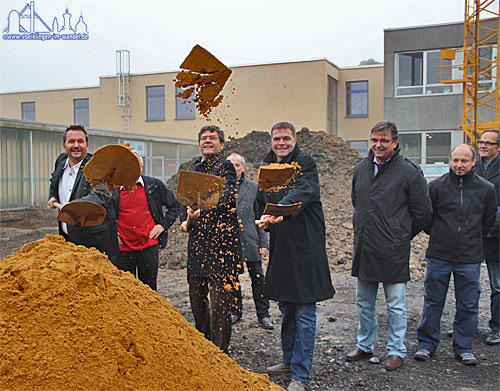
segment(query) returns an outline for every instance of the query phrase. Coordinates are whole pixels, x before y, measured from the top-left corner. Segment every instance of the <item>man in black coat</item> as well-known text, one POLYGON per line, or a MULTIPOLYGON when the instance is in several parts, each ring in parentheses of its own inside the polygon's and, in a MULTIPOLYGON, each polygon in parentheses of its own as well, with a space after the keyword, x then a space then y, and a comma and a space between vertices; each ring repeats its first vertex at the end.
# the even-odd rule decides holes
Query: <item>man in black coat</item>
MULTIPOLYGON (((491 332, 487 337, 485 343, 492 345, 500 343, 500 263, 499 222, 500 216, 497 210, 497 218, 489 233, 483 239, 483 249, 489 276, 491 291, 490 304, 491 302, 491 317, 489 324, 491 332)), ((475 173, 492 183, 495 187, 497 193, 499 210, 500 212, 500 168, 499 164, 500 158, 500 139, 499 130, 495 129, 489 129, 484 131, 479 142, 479 153, 481 157, 474 167, 475 173)))
MULTIPOLYGON (((240 155, 236 153, 232 153, 227 158, 232 162, 235 168, 237 176, 237 183, 238 197, 236 201, 236 210, 241 229, 240 234, 242 245, 242 259, 246 264, 251 278, 253 298, 259 323, 265 329, 270 330, 274 328, 269 315, 269 301, 264 295, 265 278, 262 269, 262 261, 261 256, 269 253, 269 243, 268 234, 256 225, 255 221, 258 217, 256 199, 258 192, 258 184, 245 176, 245 159, 240 155)), ((241 289, 240 284, 237 284, 235 296, 235 306, 231 318, 233 324, 241 320, 243 308, 241 289)))
POLYGON ((260 190, 257 198, 261 212, 267 203, 287 205, 302 202, 300 208, 290 216, 282 217, 262 216, 259 226, 264 229, 268 229, 270 233, 270 257, 266 275, 265 295, 270 299, 277 301, 282 315, 282 327, 281 334, 283 354, 282 363, 266 368, 269 374, 291 373, 292 377, 288 390, 304 390, 311 373, 316 327, 316 302, 332 298, 335 292, 332 284, 326 251, 325 224, 320 194, 320 189, 317 166, 313 157, 302 152, 297 143, 295 127, 290 122, 279 122, 271 128, 272 150, 264 159, 264 163, 295 163, 299 165, 292 182, 277 190, 267 192, 260 190))
POLYGON ((388 359, 385 364, 386 370, 395 370, 401 367, 407 352, 404 342, 407 324, 405 299, 407 282, 410 278, 409 266, 410 246, 411 239, 424 228, 430 219, 431 207, 426 183, 420 168, 400 154, 398 131, 396 125, 391 122, 379 122, 372 128, 370 137, 371 147, 368 156, 356 165, 353 176, 352 189, 354 240, 352 275, 357 278, 356 302, 359 320, 357 336, 357 348, 346 356, 346 361, 355 361, 371 357, 373 353, 373 346, 377 336, 376 300, 379 283, 383 283, 388 313, 388 331, 389 337, 387 345, 388 359))
POLYGON ((231 310, 234 298, 234 285, 241 268, 241 246, 239 228, 236 213, 236 173, 233 164, 225 158, 222 152, 224 145, 224 133, 216 125, 203 126, 198 135, 201 158, 194 163, 190 170, 218 176, 225 178, 225 184, 217 206, 208 210, 187 210, 188 217, 191 221, 188 226, 188 220, 182 221, 181 228, 182 232, 189 232, 187 273, 188 279, 190 300, 196 328, 223 351, 227 354, 231 333, 231 310))
POLYGON ((57 202, 63 205, 71 201, 83 199, 97 203, 106 209, 106 216, 103 224, 91 227, 78 227, 59 222, 59 232, 65 239, 78 245, 83 245, 87 247, 94 247, 107 254, 112 262, 118 251, 116 220, 110 192, 105 190, 102 186, 97 188, 92 188, 83 173, 84 166, 90 159, 92 155, 87 153, 89 144, 87 132, 82 125, 71 125, 66 130, 63 136, 63 147, 65 151, 57 158, 50 182, 48 206, 55 209, 54 203, 57 202))
POLYGON ((419 349, 415 354, 416 360, 427 361, 435 352, 440 342, 440 321, 446 299, 451 274, 453 273, 456 304, 456 312, 453 324, 453 351, 464 365, 476 365, 477 361, 472 352, 472 342, 477 330, 480 288, 479 280, 481 263, 483 259, 483 237, 489 233, 496 216, 498 201, 494 185, 475 174, 472 169, 475 162, 475 151, 471 146, 463 144, 452 149, 450 160, 450 172, 429 183, 429 191, 432 202, 432 220, 425 230, 430 236, 426 256, 428 260, 424 283, 425 291, 422 319, 417 329, 417 336, 419 343, 419 349))
MULTIPOLYGON (((181 211, 181 206, 177 201, 173 192, 160 180, 149 176, 141 175, 138 180, 136 187, 133 191, 123 188, 113 196, 117 218, 118 237, 120 248, 120 252, 115 262, 115 266, 122 270, 138 276, 139 280, 150 286, 152 290, 157 290, 157 279, 159 263, 159 250, 166 247, 168 235, 168 228, 174 223, 181 211)), ((142 158, 134 151, 138 157, 142 163, 142 158)))

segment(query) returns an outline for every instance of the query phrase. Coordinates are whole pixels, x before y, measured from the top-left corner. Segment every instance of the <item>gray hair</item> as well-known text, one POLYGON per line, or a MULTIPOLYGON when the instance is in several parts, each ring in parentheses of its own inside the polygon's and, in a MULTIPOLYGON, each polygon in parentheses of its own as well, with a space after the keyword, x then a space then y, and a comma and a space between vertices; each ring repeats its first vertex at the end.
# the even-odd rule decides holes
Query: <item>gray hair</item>
POLYGON ((143 160, 141 156, 138 151, 134 150, 131 150, 132 153, 136 154, 139 159, 139 160, 141 164, 142 167, 144 165, 143 160))
POLYGON ((229 158, 233 156, 238 157, 241 159, 241 162, 243 166, 246 166, 246 163, 244 157, 239 154, 235 152, 231 153, 228 157, 229 158))
POLYGON ((386 132, 390 132, 391 133, 391 137, 393 141, 398 140, 398 130, 395 123, 388 121, 382 121, 375 124, 375 125, 371 130, 371 134, 378 131, 386 132))

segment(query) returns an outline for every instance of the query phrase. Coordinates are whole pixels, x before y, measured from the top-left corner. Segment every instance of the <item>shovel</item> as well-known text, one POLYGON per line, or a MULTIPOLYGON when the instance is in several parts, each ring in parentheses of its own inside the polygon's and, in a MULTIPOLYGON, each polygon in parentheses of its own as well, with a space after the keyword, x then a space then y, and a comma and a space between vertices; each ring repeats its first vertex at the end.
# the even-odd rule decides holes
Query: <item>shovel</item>
MULTIPOLYGON (((225 181, 225 179, 218 176, 192 171, 180 171, 179 173, 176 196, 178 201, 184 205, 190 207, 193 211, 198 209, 205 210, 216 207, 219 201, 225 181)), ((191 220, 188 216, 187 225, 189 230, 191 220)))
POLYGON ((259 167, 258 177, 257 181, 261 189, 267 192, 272 191, 276 191, 281 186, 288 184, 293 177, 296 171, 297 167, 293 165, 287 164, 278 164, 274 163, 266 166, 259 167))
POLYGON ((142 168, 140 160, 132 151, 128 144, 110 144, 99 148, 85 166, 83 170, 85 176, 91 185, 95 186, 105 182, 107 188, 111 190, 118 189, 123 186, 134 190, 138 179, 141 174, 142 168))
MULTIPOLYGON (((301 207, 302 202, 298 202, 298 203, 286 205, 267 203, 264 211, 262 215, 270 215, 276 217, 283 216, 287 216, 292 214, 301 207)), ((267 217, 262 220, 256 220, 255 223, 257 225, 264 221, 269 220, 267 217)))
POLYGON ((83 227, 87 227, 96 226, 102 224, 106 215, 106 209, 100 205, 90 201, 72 201, 64 205, 54 201, 54 205, 59 211, 57 218, 60 221, 72 226, 83 227))

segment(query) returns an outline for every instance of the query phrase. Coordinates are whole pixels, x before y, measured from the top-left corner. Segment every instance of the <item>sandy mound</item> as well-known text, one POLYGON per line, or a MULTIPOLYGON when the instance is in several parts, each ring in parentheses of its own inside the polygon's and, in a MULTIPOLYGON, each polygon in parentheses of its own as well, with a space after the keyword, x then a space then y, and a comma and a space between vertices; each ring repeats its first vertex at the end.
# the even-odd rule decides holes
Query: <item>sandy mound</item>
POLYGON ((257 375, 245 370, 206 339, 167 301, 130 274, 117 270, 99 251, 68 243, 60 236, 47 235, 44 239, 29 244, 16 253, 8 256, 0 261, 0 390, 130 390, 280 390, 278 386, 270 382, 266 375, 257 375))

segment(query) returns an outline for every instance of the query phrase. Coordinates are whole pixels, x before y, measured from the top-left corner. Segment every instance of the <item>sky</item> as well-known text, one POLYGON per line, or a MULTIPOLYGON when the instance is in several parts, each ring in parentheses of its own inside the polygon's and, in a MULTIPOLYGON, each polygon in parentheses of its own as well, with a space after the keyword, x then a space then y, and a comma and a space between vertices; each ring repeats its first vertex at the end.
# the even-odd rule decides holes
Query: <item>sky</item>
POLYGON ((116 50, 125 49, 130 51, 130 70, 132 74, 175 71, 196 44, 203 46, 227 66, 280 62, 326 58, 340 67, 355 66, 362 60, 373 58, 379 62, 383 62, 383 39, 384 29, 464 21, 465 0, 255 0, 250 1, 230 0, 119 0, 33 0, 35 11, 50 28, 55 17, 61 29, 63 22, 62 15, 67 7, 72 17, 70 21, 73 28, 81 15, 87 26, 88 40, 59 41, 23 40, 6 40, 4 30, 8 25, 8 18, 12 10, 21 11, 29 0, 1 0, 0 8, 0 93, 37 90, 99 86, 99 76, 116 75, 116 50))

